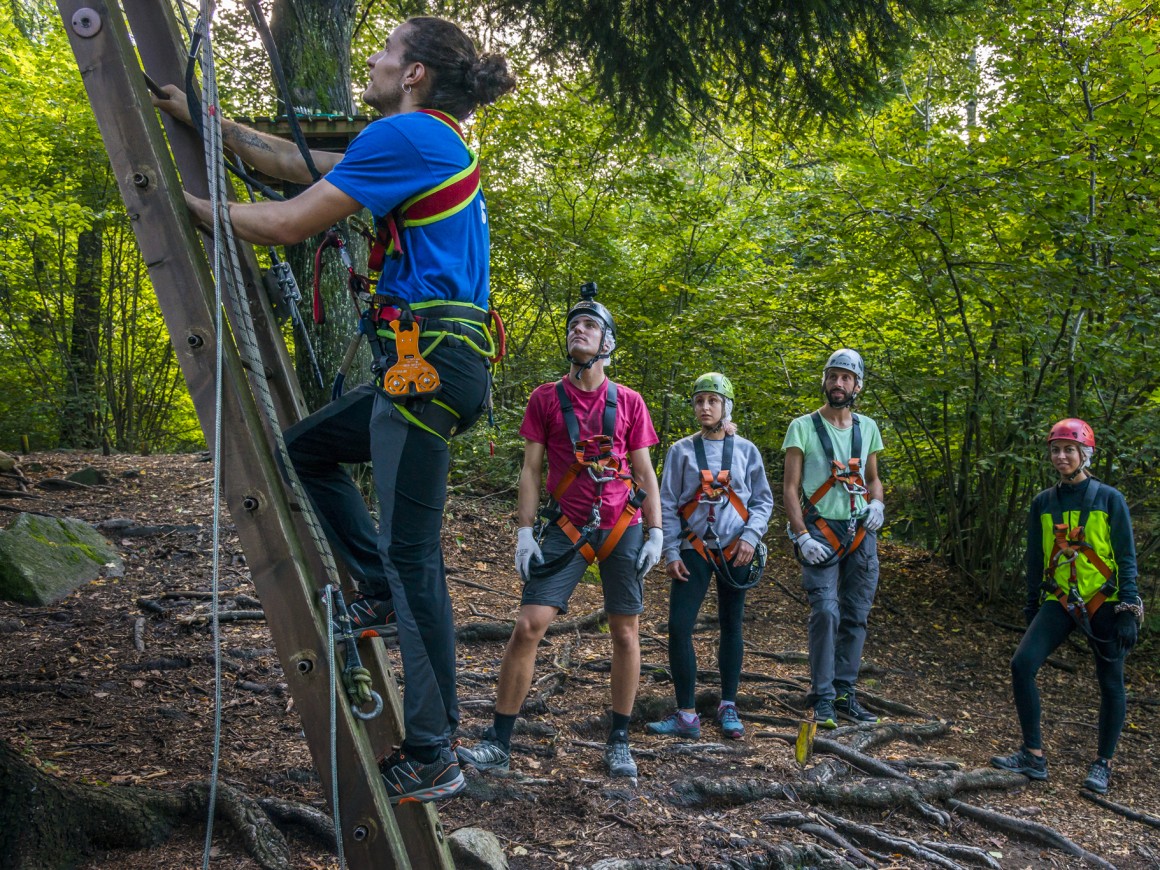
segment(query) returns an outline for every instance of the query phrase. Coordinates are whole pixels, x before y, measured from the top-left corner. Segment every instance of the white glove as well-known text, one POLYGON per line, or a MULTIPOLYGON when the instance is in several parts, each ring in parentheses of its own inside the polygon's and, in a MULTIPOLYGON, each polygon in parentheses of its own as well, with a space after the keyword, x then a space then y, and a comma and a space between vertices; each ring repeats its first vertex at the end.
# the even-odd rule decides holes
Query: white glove
POLYGON ((541 550, 535 539, 532 527, 520 527, 517 531, 517 542, 515 554, 515 566, 522 580, 527 583, 530 578, 530 567, 533 562, 542 563, 543 559, 541 550))
POLYGON ((810 565, 816 565, 831 557, 832 551, 828 546, 814 539, 807 531, 798 536, 795 541, 801 553, 802 558, 810 565))
POLYGON ((884 503, 878 499, 874 499, 869 504, 864 520, 864 528, 868 531, 875 532, 882 528, 884 521, 884 503))
POLYGON ((636 565, 638 573, 638 579, 642 579, 660 560, 664 538, 662 528, 654 527, 648 530, 648 538, 642 547, 636 565))

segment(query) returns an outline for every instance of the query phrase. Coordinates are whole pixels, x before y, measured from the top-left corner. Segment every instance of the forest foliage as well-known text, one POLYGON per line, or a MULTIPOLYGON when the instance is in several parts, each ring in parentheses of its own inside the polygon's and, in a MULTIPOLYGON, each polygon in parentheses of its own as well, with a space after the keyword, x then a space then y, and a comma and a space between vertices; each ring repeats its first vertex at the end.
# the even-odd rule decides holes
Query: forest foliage
MULTIPOLYGON (((888 67, 879 59, 873 99, 855 111, 802 117, 774 89, 736 91, 744 112, 696 111, 677 98, 666 111, 685 112, 681 131, 657 134, 656 118, 629 116, 602 92, 582 52, 544 55, 546 28, 502 26, 485 12, 460 14, 491 46, 509 53, 522 73, 522 89, 474 118, 468 132, 482 156, 493 238, 493 300, 509 327, 509 355, 496 371, 496 431, 482 426, 460 440, 455 474, 477 486, 512 487, 522 446, 515 432, 529 390, 563 371, 562 315, 584 281, 596 280, 620 327, 612 376, 644 393, 662 439, 660 451, 691 430, 687 391, 697 373, 718 368, 735 380, 740 431, 760 446, 777 486, 781 438, 790 419, 818 405, 820 368, 831 349, 852 345, 865 355, 869 368, 861 409, 883 425, 890 534, 931 547, 970 575, 985 595, 1019 589, 1025 509, 1034 493, 1049 482, 1043 439, 1050 421, 1072 414, 1090 420, 1097 433, 1096 475, 1126 492, 1136 521, 1146 593, 1155 597, 1160 487, 1151 471, 1160 458, 1155 428, 1160 381, 1156 268, 1160 83, 1159 21, 1148 3, 1012 1, 926 31, 888 67)), ((0 8, 0 222, 0 448, 29 433, 36 444, 140 451, 188 449, 201 438, 64 36, 52 6, 27 0, 0 8)), ((265 58, 243 38, 230 51, 226 109, 242 115, 272 111, 274 100, 265 58)), ((362 64, 392 20, 429 7, 372 3, 354 33, 353 88, 365 79, 362 64)), ((733 93, 718 91, 711 105, 729 107, 733 93)))

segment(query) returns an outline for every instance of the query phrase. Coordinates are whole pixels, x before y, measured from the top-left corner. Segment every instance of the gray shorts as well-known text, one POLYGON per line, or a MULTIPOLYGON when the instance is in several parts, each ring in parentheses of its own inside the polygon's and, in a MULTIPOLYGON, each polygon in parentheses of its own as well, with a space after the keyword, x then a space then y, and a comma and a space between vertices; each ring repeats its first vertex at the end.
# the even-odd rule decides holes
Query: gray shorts
MULTIPOLYGON (((636 565, 644 540, 642 522, 627 528, 614 550, 606 559, 598 563, 606 614, 633 615, 642 613, 644 609, 643 595, 644 583, 643 578, 638 579, 636 565)), ((588 564, 581 553, 577 552, 562 568, 549 575, 538 575, 533 565, 532 577, 524 584, 521 604, 556 607, 561 615, 568 612, 567 604, 573 591, 586 571, 588 564)), ((567 552, 573 545, 563 530, 553 524, 548 527, 541 542, 541 549, 545 562, 550 562, 567 552)), ((598 551, 612 530, 600 530, 592 535, 591 544, 598 551)))

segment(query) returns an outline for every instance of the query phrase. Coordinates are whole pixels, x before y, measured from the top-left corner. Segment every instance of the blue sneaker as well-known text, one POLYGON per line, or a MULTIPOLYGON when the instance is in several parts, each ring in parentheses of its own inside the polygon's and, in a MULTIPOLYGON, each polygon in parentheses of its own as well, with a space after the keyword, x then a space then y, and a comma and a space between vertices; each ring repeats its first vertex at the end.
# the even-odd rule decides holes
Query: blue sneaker
POLYGON ((719 708, 717 714, 717 721, 725 737, 731 739, 742 739, 744 732, 744 726, 740 719, 735 705, 731 703, 724 703, 719 708))
POLYGON ((679 711, 674 711, 660 721, 646 724, 646 729, 649 733, 658 735, 683 737, 691 739, 699 739, 701 735, 700 720, 698 715, 694 713, 690 721, 679 711))
POLYGON ((832 730, 837 727, 834 703, 828 700, 820 700, 815 703, 813 708, 814 714, 818 727, 832 730))
POLYGON ((854 691, 850 690, 838 696, 833 703, 839 717, 857 723, 875 724, 880 721, 877 715, 867 710, 857 701, 854 691))
POLYGON ((1109 762, 1103 759, 1098 759, 1091 764, 1087 777, 1084 782, 1083 786, 1099 794, 1106 794, 1109 788, 1111 771, 1109 762))

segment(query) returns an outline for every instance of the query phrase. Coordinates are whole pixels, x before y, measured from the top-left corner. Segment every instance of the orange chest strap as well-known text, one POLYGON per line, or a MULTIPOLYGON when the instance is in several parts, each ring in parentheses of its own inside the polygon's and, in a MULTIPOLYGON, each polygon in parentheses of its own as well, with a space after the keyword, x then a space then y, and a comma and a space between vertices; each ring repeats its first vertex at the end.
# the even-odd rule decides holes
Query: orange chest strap
POLYGON ((837 484, 842 484, 851 498, 852 505, 857 494, 865 495, 867 491, 860 470, 861 462, 860 457, 854 456, 845 467, 836 460, 831 459, 831 468, 830 475, 823 483, 809 498, 809 503, 816 506, 827 493, 837 484))
POLYGON ((727 501, 739 515, 743 523, 748 522, 749 514, 746 506, 731 485, 731 467, 734 445, 733 436, 727 435, 723 441, 720 471, 715 474, 708 468, 708 460, 702 436, 697 433, 692 441, 699 468, 699 488, 695 496, 678 509, 682 527, 681 536, 704 558, 711 561, 718 560, 711 550, 721 551, 726 558, 731 559, 737 548, 740 538, 736 539, 722 550, 708 547, 703 539, 693 531, 688 522, 699 507, 704 504, 708 505, 708 534, 714 540, 715 507, 727 501))
POLYGON ((859 415, 852 415, 852 424, 850 454, 851 458, 844 463, 837 459, 833 443, 820 412, 814 411, 810 416, 817 438, 830 465, 830 475, 808 498, 810 506, 816 506, 835 485, 842 484, 849 496, 851 512, 853 515, 857 495, 867 495, 861 467, 862 439, 859 415))

